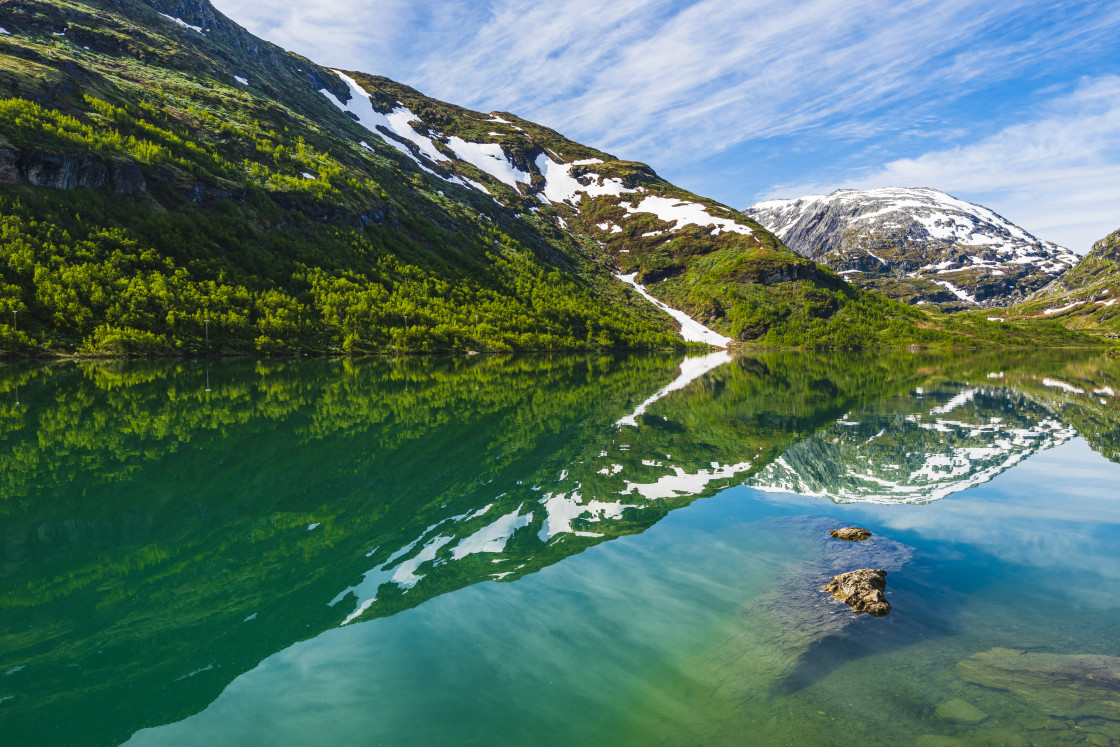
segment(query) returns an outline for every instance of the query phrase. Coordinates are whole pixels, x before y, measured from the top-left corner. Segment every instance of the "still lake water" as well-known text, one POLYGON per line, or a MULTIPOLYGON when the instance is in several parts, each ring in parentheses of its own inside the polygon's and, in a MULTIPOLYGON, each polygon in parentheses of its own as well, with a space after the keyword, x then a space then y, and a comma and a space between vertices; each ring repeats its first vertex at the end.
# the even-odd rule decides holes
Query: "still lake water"
POLYGON ((956 744, 1120 744, 1120 600, 1120 365, 1091 353, 966 357, 772 354, 743 356, 529 357, 418 360, 8 364, 0 371, 0 745, 191 745, 956 744), (819 589, 833 574, 862 567, 887 569, 890 617, 857 617, 819 589), (868 544, 839 543, 826 530, 852 523, 876 532, 868 544))

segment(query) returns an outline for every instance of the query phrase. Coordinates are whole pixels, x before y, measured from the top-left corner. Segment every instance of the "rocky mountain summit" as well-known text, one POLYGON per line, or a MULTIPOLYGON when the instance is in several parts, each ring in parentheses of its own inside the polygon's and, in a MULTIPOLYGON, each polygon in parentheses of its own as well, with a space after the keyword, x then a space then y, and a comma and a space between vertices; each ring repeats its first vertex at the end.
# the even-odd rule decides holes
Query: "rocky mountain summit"
POLYGON ((1077 263, 1078 257, 1067 249, 1038 238, 989 209, 953 197, 933 188, 889 188, 868 190, 839 190, 828 195, 811 195, 795 199, 760 202, 745 210, 796 252, 829 266, 855 285, 913 304, 943 303, 961 307, 1011 305, 1047 285, 1077 263))

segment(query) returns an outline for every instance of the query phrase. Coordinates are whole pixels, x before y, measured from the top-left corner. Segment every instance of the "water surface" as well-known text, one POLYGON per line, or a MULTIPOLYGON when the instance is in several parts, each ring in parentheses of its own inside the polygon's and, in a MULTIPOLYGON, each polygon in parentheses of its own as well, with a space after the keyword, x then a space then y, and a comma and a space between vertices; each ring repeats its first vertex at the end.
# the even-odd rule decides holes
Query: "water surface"
POLYGON ((959 663, 994 649, 1120 657, 1120 542, 1120 367, 1095 355, 1065 352, 1039 357, 816 356, 788 354, 693 359, 659 356, 19 365, 0 368, 0 726, 11 744, 597 744, 952 744, 1111 743, 1120 738, 1120 716, 1091 697, 1075 708, 1036 682, 969 681, 959 663), (856 618, 818 589, 831 573, 868 565, 889 568, 890 617, 856 618), (877 533, 868 545, 839 547, 826 529, 855 522, 877 533))

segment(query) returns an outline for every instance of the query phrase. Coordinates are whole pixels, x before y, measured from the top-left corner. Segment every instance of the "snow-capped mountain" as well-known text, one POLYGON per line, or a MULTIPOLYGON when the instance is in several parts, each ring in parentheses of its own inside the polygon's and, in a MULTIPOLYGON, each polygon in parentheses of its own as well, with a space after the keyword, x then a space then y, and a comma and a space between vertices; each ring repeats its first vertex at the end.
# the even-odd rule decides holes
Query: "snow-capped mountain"
POLYGON ((745 210, 800 254, 828 265, 852 283, 911 303, 938 302, 999 307, 1019 301, 1049 283, 1077 263, 1078 257, 1067 249, 1038 238, 989 209, 953 197, 932 188, 891 188, 868 190, 839 190, 828 195, 812 195, 790 200, 776 200, 757 203, 745 210))

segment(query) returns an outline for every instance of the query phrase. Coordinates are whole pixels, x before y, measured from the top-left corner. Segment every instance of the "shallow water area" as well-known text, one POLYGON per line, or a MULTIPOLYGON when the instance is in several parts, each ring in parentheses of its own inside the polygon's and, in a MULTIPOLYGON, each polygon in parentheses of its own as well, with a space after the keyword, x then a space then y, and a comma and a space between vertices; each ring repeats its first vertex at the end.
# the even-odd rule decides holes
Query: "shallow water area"
POLYGON ((660 356, 13 366, 0 368, 3 481, 0 485, 0 729, 13 744, 885 744, 1120 744, 1120 690, 1109 673, 1120 660, 1120 502, 1120 366, 1094 353, 965 357, 772 354, 702 361, 660 356), (833 574, 862 567, 886 569, 888 617, 856 616, 820 588, 833 574), (833 540, 829 528, 864 526, 875 534, 864 544, 833 540))

